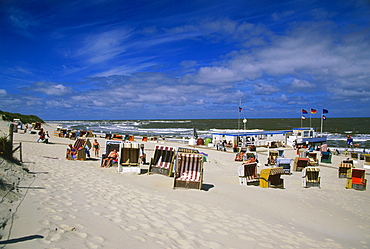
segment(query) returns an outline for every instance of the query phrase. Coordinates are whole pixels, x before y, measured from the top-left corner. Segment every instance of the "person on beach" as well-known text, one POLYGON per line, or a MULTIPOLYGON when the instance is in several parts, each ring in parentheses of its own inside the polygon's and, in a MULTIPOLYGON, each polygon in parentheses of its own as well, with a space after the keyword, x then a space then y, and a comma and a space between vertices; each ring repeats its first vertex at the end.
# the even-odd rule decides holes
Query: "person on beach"
POLYGON ((349 134, 347 137, 347 146, 348 148, 352 148, 353 150, 353 139, 349 134))
POLYGON ((45 133, 44 133, 43 129, 41 129, 38 134, 39 136, 39 137, 36 142, 38 143, 39 141, 43 141, 45 137, 45 133))
POLYGON ((69 144, 67 148, 67 152, 66 157, 68 160, 75 159, 76 159, 76 149, 71 145, 73 144, 69 144))
POLYGON ((99 157, 100 145, 97 140, 98 139, 95 139, 93 145, 93 149, 95 153, 95 157, 99 157))
POLYGON ((49 139, 50 137, 48 131, 46 131, 46 133, 44 135, 44 139, 41 141, 44 143, 49 143, 49 139))
POLYGON ((119 153, 118 155, 117 150, 113 149, 115 150, 111 151, 107 158, 103 159, 103 163, 102 163, 101 167, 110 167, 112 161, 118 158, 119 157, 119 153))

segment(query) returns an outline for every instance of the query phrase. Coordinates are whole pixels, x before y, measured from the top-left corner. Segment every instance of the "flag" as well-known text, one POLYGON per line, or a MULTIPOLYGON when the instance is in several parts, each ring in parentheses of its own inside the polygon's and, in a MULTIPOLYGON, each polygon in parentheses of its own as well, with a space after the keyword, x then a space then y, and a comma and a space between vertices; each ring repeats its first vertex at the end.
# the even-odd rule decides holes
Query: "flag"
POLYGON ((308 114, 308 112, 304 109, 302 109, 302 114, 308 114))
POLYGON ((325 120, 326 120, 326 116, 322 115, 322 119, 325 120))
POLYGON ((306 118, 303 114, 302 116, 302 120, 305 120, 306 118))
POLYGON ((238 109, 240 113, 242 110, 242 108, 240 107, 238 109))
POLYGON ((316 114, 317 110, 316 112, 316 109, 312 109, 311 107, 310 113, 312 114, 316 114))
POLYGON ((329 111, 327 109, 323 109, 322 113, 329 113, 329 111))

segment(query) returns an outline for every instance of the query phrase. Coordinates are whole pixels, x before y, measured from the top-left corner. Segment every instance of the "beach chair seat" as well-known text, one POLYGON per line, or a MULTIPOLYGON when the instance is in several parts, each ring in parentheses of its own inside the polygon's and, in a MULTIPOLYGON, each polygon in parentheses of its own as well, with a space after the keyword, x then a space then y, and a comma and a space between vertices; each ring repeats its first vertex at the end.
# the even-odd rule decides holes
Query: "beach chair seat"
MULTIPOLYGON (((107 141, 106 142, 105 153, 102 154, 102 156, 101 160, 100 165, 102 165, 104 159, 107 158, 111 151, 116 150, 118 152, 120 152, 120 147, 122 142, 121 141, 109 140, 107 141)), ((119 159, 118 157, 115 161, 114 159, 109 166, 112 166, 117 163, 118 165, 119 159)))
POLYGON ((365 179, 366 171, 365 169, 358 169, 354 168, 352 169, 348 169, 347 174, 347 180, 346 187, 347 189, 366 190, 367 180, 365 179))
POLYGON ((120 158, 118 166, 118 171, 119 173, 130 172, 135 172, 140 173, 140 145, 137 143, 123 142, 125 143, 121 143, 120 156, 120 158))
POLYGON ((302 170, 302 183, 303 187, 320 187, 321 179, 320 172, 320 168, 316 167, 307 167, 302 170))
POLYGON ((357 160, 359 159, 359 153, 355 152, 351 152, 350 155, 351 155, 351 159, 356 161, 357 160))
POLYGON ((282 167, 284 171, 284 174, 289 174, 287 175, 291 174, 291 163, 292 159, 288 158, 277 158, 276 168, 277 167, 282 167))
POLYGON ((364 165, 370 165, 370 154, 363 154, 364 160, 364 165))
POLYGON ((302 171, 303 169, 304 168, 308 166, 309 162, 309 158, 296 157, 294 160, 294 164, 293 169, 295 171, 302 171))
POLYGON ((257 163, 255 162, 253 163, 243 163, 243 165, 239 166, 238 169, 239 181, 240 185, 251 185, 258 186, 259 184, 259 178, 257 172, 257 163))
POLYGON ((176 170, 174 176, 174 181, 173 188, 182 188, 201 189, 203 180, 203 155, 194 153, 177 153, 177 163, 176 170))
POLYGON ((284 188, 284 179, 281 178, 281 175, 284 174, 284 169, 281 167, 276 167, 278 168, 274 168, 262 169, 260 173, 260 187, 265 188, 284 188))
POLYGON ((279 152, 277 151, 269 151, 268 164, 269 165, 276 165, 276 159, 278 158, 279 154, 279 152))
POLYGON ((244 158, 246 154, 246 152, 238 152, 235 157, 234 161, 244 161, 244 158))
POLYGON ((308 154, 309 162, 310 166, 317 166, 319 163, 318 158, 318 154, 315 152, 309 152, 308 154))
POLYGON ((158 145, 155 148, 154 156, 151 160, 150 165, 149 163, 148 173, 153 173, 160 174, 168 176, 172 176, 173 170, 174 161, 176 153, 176 149, 174 147, 158 145))

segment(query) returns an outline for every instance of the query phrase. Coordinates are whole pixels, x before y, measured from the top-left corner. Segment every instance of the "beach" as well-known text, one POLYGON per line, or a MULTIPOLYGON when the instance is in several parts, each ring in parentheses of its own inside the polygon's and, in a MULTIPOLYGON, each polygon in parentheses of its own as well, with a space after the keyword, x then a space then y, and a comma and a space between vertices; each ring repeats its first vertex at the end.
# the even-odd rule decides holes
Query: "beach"
MULTIPOLYGON (((295 172, 291 175, 283 175, 284 189, 263 188, 256 186, 239 185, 237 168, 243 163, 234 161, 235 155, 231 150, 224 152, 202 146, 195 147, 208 155, 208 160, 204 164, 203 190, 187 189, 172 189, 173 178, 155 174, 117 173, 117 167, 100 168, 100 160, 73 161, 65 159, 66 148, 73 140, 51 136, 49 144, 37 143, 37 134, 14 133, 14 144, 22 142, 22 153, 23 165, 29 169, 30 175, 20 182, 19 189, 21 197, 14 200, 12 211, 14 218, 3 230, 0 248, 370 248, 370 191, 360 191, 345 188, 347 179, 338 179, 338 164, 346 157, 333 155, 331 164, 320 163, 321 177, 321 188, 316 187, 306 188, 302 187, 302 172, 295 172)), ((155 145, 164 143, 166 146, 187 147, 179 143, 164 141, 156 143, 137 141, 144 144, 148 160, 153 157, 155 145)), ((267 156, 267 149, 258 147, 257 152, 261 164, 257 171, 266 168, 267 156)), ((284 148, 285 157, 294 159, 297 153, 291 148, 284 148)), ((56 124, 44 124, 43 128, 51 135, 56 128, 56 124)), ((97 138, 102 148, 100 154, 105 151, 105 139, 97 138)), ((7 133, 7 122, 0 122, 2 133, 7 133)), ((363 168, 363 159, 356 164, 356 168, 363 168)))

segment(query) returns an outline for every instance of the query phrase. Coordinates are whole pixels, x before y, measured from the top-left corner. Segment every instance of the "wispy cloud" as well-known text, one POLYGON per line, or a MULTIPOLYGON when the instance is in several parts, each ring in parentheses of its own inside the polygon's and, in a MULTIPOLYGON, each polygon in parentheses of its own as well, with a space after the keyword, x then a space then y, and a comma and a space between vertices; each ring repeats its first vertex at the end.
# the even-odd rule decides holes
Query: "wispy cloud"
POLYGON ((84 39, 82 43, 82 47, 78 50, 76 55, 86 58, 87 62, 93 64, 105 62, 115 58, 122 54, 126 51, 126 47, 123 42, 130 36, 130 31, 122 29, 117 29, 95 34, 87 35, 84 39))

